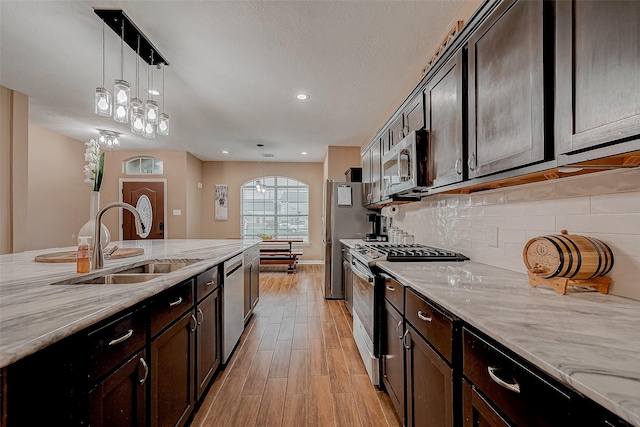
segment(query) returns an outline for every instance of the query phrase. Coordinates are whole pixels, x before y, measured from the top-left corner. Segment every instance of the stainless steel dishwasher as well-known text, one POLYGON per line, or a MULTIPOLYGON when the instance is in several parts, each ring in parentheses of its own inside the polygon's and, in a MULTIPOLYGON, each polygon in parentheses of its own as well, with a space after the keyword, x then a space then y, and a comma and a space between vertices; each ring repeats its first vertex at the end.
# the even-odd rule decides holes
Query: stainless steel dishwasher
POLYGON ((244 294, 243 253, 242 253, 224 262, 223 296, 223 334, 222 363, 226 364, 230 356, 239 340, 244 328, 244 316, 243 312, 244 294))

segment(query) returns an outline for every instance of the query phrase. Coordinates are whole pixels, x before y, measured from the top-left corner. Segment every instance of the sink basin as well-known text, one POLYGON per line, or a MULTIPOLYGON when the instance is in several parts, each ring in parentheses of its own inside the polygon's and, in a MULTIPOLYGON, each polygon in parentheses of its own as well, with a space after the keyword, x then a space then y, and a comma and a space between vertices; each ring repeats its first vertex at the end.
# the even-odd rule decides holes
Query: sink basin
POLYGON ((193 263, 200 261, 201 260, 156 260, 154 261, 148 262, 137 266, 128 268, 118 272, 118 274, 137 274, 141 273, 150 274, 160 274, 169 273, 177 270, 193 263))
POLYGON ((92 280, 84 281, 80 284, 133 284, 145 282, 161 276, 163 274, 108 274, 110 275, 101 276, 92 280))

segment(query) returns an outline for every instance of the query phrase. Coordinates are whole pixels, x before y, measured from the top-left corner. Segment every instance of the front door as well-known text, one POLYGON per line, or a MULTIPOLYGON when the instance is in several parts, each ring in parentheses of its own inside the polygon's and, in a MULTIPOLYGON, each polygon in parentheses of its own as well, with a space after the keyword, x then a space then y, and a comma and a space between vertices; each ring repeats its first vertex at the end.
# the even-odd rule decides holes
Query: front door
POLYGON ((145 231, 143 236, 138 236, 135 231, 134 219, 132 214, 128 210, 123 210, 123 240, 134 240, 142 238, 153 239, 164 239, 165 218, 164 205, 164 182, 123 182, 123 202, 130 204, 135 207, 140 212, 142 221, 145 227, 145 231))

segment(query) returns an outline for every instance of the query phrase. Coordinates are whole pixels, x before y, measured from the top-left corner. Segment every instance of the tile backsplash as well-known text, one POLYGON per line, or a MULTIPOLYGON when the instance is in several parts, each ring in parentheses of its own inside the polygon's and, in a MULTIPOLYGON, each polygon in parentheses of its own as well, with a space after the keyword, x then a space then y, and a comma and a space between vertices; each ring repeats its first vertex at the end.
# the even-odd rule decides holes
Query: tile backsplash
POLYGON ((543 235, 556 234, 565 228, 569 233, 594 237, 608 244, 614 253, 614 267, 609 275, 612 279, 610 293, 640 301, 640 169, 608 171, 509 188, 492 190, 466 195, 438 195, 427 198, 420 202, 400 206, 399 213, 393 217, 392 224, 415 236, 415 242, 462 252, 474 261, 515 271, 526 272, 522 256, 524 245, 532 238, 543 235), (487 227, 498 227, 498 247, 489 246, 487 227))

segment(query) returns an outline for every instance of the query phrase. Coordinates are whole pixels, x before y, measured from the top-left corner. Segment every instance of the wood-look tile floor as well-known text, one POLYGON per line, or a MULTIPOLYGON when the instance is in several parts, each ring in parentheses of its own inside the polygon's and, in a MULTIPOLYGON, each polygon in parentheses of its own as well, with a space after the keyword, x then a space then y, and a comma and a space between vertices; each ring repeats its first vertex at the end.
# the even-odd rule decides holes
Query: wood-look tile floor
POLYGON ((219 373, 192 422, 191 427, 255 426, 401 426, 388 395, 371 385, 352 335, 352 318, 341 300, 325 300, 323 294, 323 265, 300 265, 297 274, 287 274, 283 268, 275 267, 261 268, 260 287, 260 300, 227 367, 219 373))

